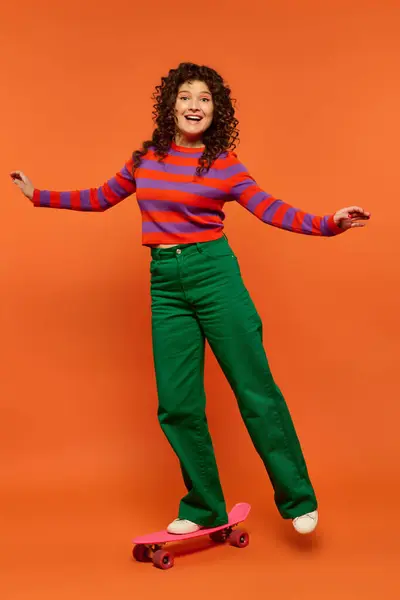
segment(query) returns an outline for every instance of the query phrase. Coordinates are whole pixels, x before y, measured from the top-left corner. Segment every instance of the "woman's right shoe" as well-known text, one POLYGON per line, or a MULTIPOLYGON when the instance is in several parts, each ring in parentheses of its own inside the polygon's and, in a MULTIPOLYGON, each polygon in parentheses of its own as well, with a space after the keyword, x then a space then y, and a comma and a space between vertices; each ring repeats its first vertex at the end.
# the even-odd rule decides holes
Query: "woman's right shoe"
POLYGON ((168 525, 167 530, 168 533, 180 535, 185 534, 193 533, 201 529, 200 526, 188 520, 178 518, 168 525))

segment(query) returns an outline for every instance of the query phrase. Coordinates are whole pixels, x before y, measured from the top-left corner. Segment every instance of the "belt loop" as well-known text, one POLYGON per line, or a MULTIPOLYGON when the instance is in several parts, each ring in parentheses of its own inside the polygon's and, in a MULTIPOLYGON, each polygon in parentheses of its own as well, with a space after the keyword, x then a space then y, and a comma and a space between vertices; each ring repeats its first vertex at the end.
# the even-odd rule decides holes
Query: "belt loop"
POLYGON ((199 253, 202 253, 203 252, 202 245, 201 243, 196 243, 196 247, 199 253))

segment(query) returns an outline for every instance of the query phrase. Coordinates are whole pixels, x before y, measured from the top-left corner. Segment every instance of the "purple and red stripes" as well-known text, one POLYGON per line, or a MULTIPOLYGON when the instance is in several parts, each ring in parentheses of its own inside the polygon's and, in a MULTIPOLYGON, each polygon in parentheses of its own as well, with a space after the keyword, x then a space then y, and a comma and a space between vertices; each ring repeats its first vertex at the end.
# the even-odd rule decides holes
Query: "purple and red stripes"
POLYGON ((272 196, 260 188, 234 153, 225 153, 216 160, 209 171, 200 178, 195 174, 201 150, 181 148, 173 144, 167 156, 161 163, 150 148, 133 177, 132 170, 133 161, 129 160, 119 172, 100 187, 71 192, 35 191, 33 201, 36 206, 84 211, 101 212, 114 206, 135 192, 142 217, 142 241, 144 245, 152 245, 174 243, 186 243, 216 239, 222 235, 225 216, 223 208, 226 201, 236 201, 263 222, 286 230, 309 235, 331 236, 342 232, 334 223, 333 216, 319 217, 304 212, 272 196))

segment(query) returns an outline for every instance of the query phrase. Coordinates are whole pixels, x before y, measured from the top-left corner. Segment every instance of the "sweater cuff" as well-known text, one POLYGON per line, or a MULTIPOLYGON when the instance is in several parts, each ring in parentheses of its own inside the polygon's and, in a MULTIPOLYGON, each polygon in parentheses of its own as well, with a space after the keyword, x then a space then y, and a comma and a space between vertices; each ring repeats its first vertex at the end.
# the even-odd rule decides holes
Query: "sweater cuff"
POLYGON ((346 230, 340 227, 335 223, 334 219, 334 215, 330 215, 328 218, 327 223, 328 227, 332 234, 333 235, 338 235, 344 233, 346 230))
POLYGON ((36 207, 40 207, 40 190, 34 189, 32 200, 34 206, 36 207))

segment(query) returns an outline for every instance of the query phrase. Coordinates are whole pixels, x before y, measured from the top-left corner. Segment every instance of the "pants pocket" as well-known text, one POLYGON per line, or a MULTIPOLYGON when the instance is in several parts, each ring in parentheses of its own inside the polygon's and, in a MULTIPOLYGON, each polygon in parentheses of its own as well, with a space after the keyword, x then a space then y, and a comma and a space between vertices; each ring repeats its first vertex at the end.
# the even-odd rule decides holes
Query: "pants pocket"
POLYGON ((159 262, 158 260, 154 259, 153 258, 150 262, 150 268, 149 266, 150 272, 150 274, 154 274, 154 273, 158 266, 159 262))
POLYGON ((201 246, 201 251, 207 256, 212 259, 216 259, 226 257, 230 257, 236 259, 236 257, 226 238, 223 237, 216 240, 209 242, 204 242, 201 246))

